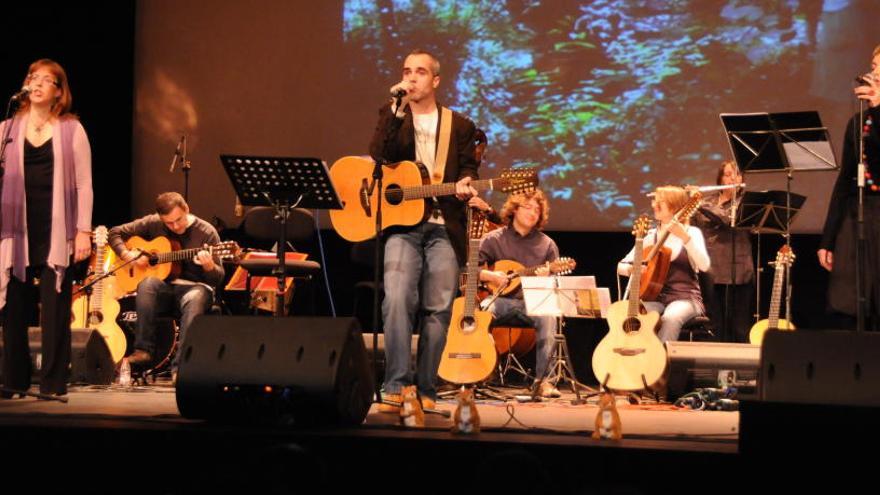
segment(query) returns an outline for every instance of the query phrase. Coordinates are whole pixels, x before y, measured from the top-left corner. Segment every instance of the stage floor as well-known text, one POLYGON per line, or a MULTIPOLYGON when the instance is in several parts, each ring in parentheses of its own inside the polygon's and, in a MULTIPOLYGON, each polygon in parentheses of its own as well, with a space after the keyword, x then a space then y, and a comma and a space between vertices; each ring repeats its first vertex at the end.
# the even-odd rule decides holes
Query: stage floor
MULTIPOLYGON (((533 443, 563 445, 600 445, 626 448, 670 450, 735 454, 738 448, 739 416, 738 412, 700 411, 677 408, 669 404, 630 405, 622 398, 617 402, 625 439, 619 442, 597 441, 590 439, 598 409, 595 396, 583 405, 571 405, 574 394, 563 392, 563 398, 534 402, 479 400, 477 404, 483 432, 472 440, 500 441, 526 444, 533 443)), ((71 387, 68 395, 69 403, 32 399, 0 400, 0 422, 7 425, 25 423, 35 427, 42 424, 58 427, 94 426, 153 429, 166 427, 176 429, 199 425, 204 422, 182 418, 177 409, 174 388, 167 382, 160 381, 155 384, 124 389, 117 386, 93 386, 71 387)), ((362 426, 339 428, 335 433, 346 435, 428 437, 435 439, 449 437, 450 419, 434 414, 426 414, 426 428, 412 429, 400 426, 397 415, 379 412, 375 403, 362 426)), ((437 409, 452 412, 455 407, 454 400, 438 400, 437 409)), ((506 396, 524 393, 523 389, 500 389, 506 396)))

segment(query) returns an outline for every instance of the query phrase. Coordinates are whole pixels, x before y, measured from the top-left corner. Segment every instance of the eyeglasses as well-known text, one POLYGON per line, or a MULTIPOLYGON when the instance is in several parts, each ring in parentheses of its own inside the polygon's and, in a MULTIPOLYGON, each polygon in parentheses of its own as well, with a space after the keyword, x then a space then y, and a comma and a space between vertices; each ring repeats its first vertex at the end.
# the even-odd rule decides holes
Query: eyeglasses
POLYGON ((42 76, 35 74, 31 74, 27 79, 28 84, 34 84, 43 83, 58 86, 58 81, 52 76, 42 76))

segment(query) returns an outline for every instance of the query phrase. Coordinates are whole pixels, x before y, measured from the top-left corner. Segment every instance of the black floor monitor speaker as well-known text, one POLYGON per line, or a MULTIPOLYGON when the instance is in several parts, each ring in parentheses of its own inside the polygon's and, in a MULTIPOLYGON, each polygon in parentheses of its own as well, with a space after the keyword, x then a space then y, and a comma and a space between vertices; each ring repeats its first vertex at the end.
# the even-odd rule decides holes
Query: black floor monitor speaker
POLYGON ((760 348, 754 345, 734 343, 670 341, 666 343, 668 359, 668 398, 674 399, 697 388, 733 386, 740 390, 739 396, 755 394, 756 382, 760 361, 760 348))
MULTIPOLYGON (((114 378, 115 368, 110 352, 103 338, 97 330, 84 328, 71 328, 71 367, 70 382, 74 384, 110 384, 114 378)), ((28 331, 29 345, 34 375, 33 380, 36 384, 39 380, 39 370, 42 363, 41 336, 41 328, 32 326, 28 331)), ((0 364, 2 364, 3 348, 2 339, 0 339, 0 364)))
POLYGON ((361 332, 355 318, 228 316, 197 316, 182 345, 176 392, 178 407, 183 417, 233 422, 254 421, 298 425, 333 424, 359 424, 363 422, 371 405, 374 385, 361 332))
POLYGON ((871 332, 800 330, 793 332, 768 332, 764 337, 760 382, 760 398, 765 401, 789 403, 804 403, 834 405, 869 406, 880 407, 880 333, 871 332))

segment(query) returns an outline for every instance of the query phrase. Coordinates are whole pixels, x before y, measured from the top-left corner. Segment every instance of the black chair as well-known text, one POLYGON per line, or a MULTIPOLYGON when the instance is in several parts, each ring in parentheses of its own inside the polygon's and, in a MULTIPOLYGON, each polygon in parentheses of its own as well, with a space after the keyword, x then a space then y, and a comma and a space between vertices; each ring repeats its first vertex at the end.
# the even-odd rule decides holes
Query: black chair
MULTIPOLYGON (((246 237, 251 240, 261 249, 267 249, 280 240, 281 230, 281 223, 277 216, 275 208, 266 206, 252 207, 245 215, 240 228, 246 237)), ((285 239, 291 252, 296 252, 300 248, 311 245, 315 235, 314 219, 312 214, 308 210, 296 208, 291 210, 286 223, 285 239)), ((275 276, 274 270, 278 267, 278 259, 243 259, 239 265, 248 272, 247 289, 251 293, 251 278, 257 276, 275 276)), ((296 260, 285 260, 284 272, 285 276, 307 280, 321 271, 321 265, 314 261, 296 260)), ((314 313, 314 295, 311 291, 311 312, 314 313)))
MULTIPOLYGON (((715 328, 710 315, 705 313, 692 318, 682 326, 681 335, 688 334, 688 341, 713 341, 717 340, 715 332, 715 328)), ((705 308, 713 307, 712 304, 714 281, 711 273, 701 271, 698 275, 698 280, 705 308)))

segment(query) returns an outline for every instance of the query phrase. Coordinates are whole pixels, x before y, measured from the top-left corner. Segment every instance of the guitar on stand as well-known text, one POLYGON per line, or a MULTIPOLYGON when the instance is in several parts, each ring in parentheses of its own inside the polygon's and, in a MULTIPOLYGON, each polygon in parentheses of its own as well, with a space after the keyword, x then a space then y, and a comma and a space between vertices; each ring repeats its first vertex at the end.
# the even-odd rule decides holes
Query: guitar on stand
POLYGON ((603 389, 609 390, 632 391, 646 390, 663 376, 666 368, 667 358, 665 348, 655 332, 661 316, 657 311, 646 312, 641 304, 639 294, 643 268, 643 240, 651 220, 645 217, 641 217, 634 222, 635 245, 631 276, 629 281, 628 300, 617 301, 610 306, 607 313, 609 331, 595 349, 592 360, 593 370, 603 389))
POLYGON ((135 291, 139 283, 144 279, 151 276, 164 280, 177 278, 182 270, 181 262, 192 259, 198 252, 205 250, 223 260, 236 259, 240 249, 235 241, 225 241, 215 245, 186 249, 180 249, 180 245, 164 236, 160 236, 148 241, 138 236, 132 236, 124 243, 129 250, 137 249, 149 255, 149 266, 142 268, 134 263, 121 267, 116 272, 116 282, 117 288, 122 294, 135 291))
MULTIPOLYGON (((338 159, 329 170, 344 208, 329 211, 332 224, 341 237, 352 242, 359 242, 375 237, 374 221, 379 199, 379 190, 374 190, 369 194, 370 181, 375 166, 371 159, 351 156, 338 159)), ((426 219, 431 210, 426 204, 433 197, 455 195, 455 183, 430 184, 430 175, 422 164, 405 160, 392 166, 382 166, 384 186, 381 196, 382 230, 394 226, 413 226, 426 219)), ((500 190, 506 193, 519 193, 533 190, 538 184, 537 173, 532 169, 510 169, 502 172, 499 178, 471 181, 470 186, 477 190, 500 190)))
POLYGON ((467 211, 468 240, 467 280, 464 295, 454 300, 446 344, 443 351, 438 371, 438 375, 445 380, 457 384, 472 384, 485 380, 495 368, 497 357, 494 341, 489 332, 489 326, 492 320, 491 312, 478 309, 477 300, 477 289, 479 281, 480 268, 478 261, 482 230, 482 214, 469 207, 467 211))
POLYGON ((107 276, 110 259, 107 255, 109 249, 107 245, 108 233, 106 226, 98 226, 95 231, 96 257, 93 281, 88 283, 78 290, 72 305, 73 321, 72 326, 79 328, 89 328, 97 330, 104 340, 114 363, 119 363, 125 355, 127 344, 126 338, 124 333, 117 323, 117 318, 120 312, 120 306, 116 298, 115 277, 107 276))
POLYGON ((794 253, 788 245, 783 245, 777 253, 776 260, 774 264, 775 271, 769 311, 767 319, 763 319, 755 323, 751 328, 749 336, 750 343, 754 345, 761 345, 765 334, 769 330, 793 331, 795 328, 794 324, 788 320, 779 318, 781 297, 785 275, 788 269, 792 264, 795 257, 794 253))

